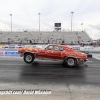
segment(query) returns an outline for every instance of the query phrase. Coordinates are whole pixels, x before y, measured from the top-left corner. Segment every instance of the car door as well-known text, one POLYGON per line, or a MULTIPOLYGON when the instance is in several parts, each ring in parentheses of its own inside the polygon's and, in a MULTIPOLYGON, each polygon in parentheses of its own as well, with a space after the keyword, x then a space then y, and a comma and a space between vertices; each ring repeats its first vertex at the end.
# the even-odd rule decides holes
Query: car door
POLYGON ((52 55, 53 51, 51 50, 53 50, 53 46, 51 45, 50 45, 45 49, 39 49, 37 54, 36 55, 37 58, 49 58, 50 59, 52 55))
POLYGON ((62 47, 58 46, 55 45, 54 48, 53 55, 52 55, 54 59, 58 59, 61 60, 62 58, 61 54, 64 50, 62 47))
POLYGON ((44 49, 38 49, 38 53, 36 53, 36 57, 39 58, 45 58, 45 56, 46 54, 44 49))
POLYGON ((49 46, 46 51, 47 53, 46 57, 50 59, 57 60, 58 59, 62 59, 61 53, 65 50, 59 46, 55 45, 51 45, 53 46, 49 46))
POLYGON ((45 57, 49 59, 52 59, 53 57, 53 50, 54 46, 53 45, 49 45, 45 50, 45 57))

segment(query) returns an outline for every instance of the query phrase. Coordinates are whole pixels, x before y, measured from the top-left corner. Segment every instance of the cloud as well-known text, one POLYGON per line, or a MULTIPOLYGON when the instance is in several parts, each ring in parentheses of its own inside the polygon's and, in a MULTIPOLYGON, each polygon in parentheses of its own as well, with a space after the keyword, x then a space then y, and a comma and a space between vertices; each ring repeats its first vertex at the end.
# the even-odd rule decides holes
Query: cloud
POLYGON ((89 25, 91 28, 96 29, 100 31, 100 23, 96 24, 98 25, 89 25))
MULTIPOLYGON (((10 14, 12 14, 12 21, 13 29, 33 29, 38 29, 39 25, 39 17, 38 13, 41 13, 40 17, 40 21, 41 29, 53 29, 54 27, 54 23, 59 22, 63 23, 62 24, 62 28, 66 30, 70 29, 71 25, 71 13, 73 10, 73 20, 72 18, 73 26, 74 30, 81 30, 82 28, 81 23, 83 23, 83 27, 85 30, 89 30, 89 29, 96 34, 98 34, 100 29, 100 24, 97 22, 100 22, 100 4, 100 0, 63 0, 5 0, 0 0, 0 26, 2 29, 9 28, 10 28, 11 22, 11 18, 10 14)), ((91 35, 91 31, 87 31, 89 35, 91 35)), ((92 33, 92 37, 94 38, 94 36, 92 33)), ((99 37, 95 35, 97 39, 99 37)))

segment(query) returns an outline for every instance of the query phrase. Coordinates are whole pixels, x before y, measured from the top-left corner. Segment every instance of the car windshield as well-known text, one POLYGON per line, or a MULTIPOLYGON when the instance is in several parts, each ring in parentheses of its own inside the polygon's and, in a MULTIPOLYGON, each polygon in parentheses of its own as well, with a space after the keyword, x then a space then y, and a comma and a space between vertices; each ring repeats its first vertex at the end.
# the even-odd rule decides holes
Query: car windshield
POLYGON ((49 45, 45 45, 43 49, 47 49, 49 45))

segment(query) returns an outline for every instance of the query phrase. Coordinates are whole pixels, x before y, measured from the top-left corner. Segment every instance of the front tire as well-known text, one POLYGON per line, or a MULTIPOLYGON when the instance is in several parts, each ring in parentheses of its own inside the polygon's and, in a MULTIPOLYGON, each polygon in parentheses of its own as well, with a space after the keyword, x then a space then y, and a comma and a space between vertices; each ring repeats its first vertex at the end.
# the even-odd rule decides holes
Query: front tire
POLYGON ((30 53, 28 53, 24 55, 24 61, 27 63, 32 63, 34 60, 34 55, 30 53))
POLYGON ((66 58, 63 63, 65 67, 66 66, 68 67, 72 67, 76 66, 77 63, 75 58, 66 58))

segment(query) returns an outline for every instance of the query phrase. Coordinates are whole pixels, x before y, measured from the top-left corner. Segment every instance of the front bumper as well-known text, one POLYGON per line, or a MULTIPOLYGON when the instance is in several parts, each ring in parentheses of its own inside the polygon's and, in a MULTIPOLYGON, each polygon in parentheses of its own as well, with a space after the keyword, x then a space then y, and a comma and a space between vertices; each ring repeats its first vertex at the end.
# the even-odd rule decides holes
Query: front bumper
POLYGON ((78 60, 77 58, 77 63, 82 63, 88 61, 88 59, 79 58, 78 60))
POLYGON ((86 59, 83 61, 88 61, 88 59, 86 59))

